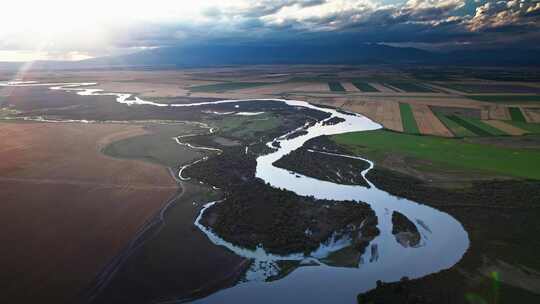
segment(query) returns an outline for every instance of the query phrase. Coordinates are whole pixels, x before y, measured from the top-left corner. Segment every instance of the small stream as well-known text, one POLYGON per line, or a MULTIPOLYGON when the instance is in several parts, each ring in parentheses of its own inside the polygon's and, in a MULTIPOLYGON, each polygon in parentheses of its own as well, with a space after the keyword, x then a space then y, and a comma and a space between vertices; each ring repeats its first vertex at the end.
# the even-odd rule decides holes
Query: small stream
MULTIPOLYGON (((338 116, 345 121, 332 125, 326 125, 321 121, 305 129, 308 133, 288 140, 285 135, 275 139, 280 148, 271 153, 257 158, 256 176, 274 187, 291 191, 303 196, 313 196, 318 199, 364 201, 376 212, 380 233, 371 243, 355 265, 345 264, 334 258, 332 254, 351 246, 352 237, 343 231, 336 231, 332 237, 320 245, 318 249, 308 254, 298 253, 284 256, 271 253, 260 247, 255 250, 240 247, 224 240, 200 223, 205 210, 218 202, 205 204, 194 224, 216 245, 223 246, 240 256, 254 260, 243 281, 229 289, 222 290, 195 302, 199 303, 356 303, 356 294, 375 288, 377 279, 386 282, 399 281, 402 277, 417 278, 452 267, 459 261, 469 246, 468 234, 460 223, 448 214, 417 202, 397 197, 379 189, 367 179, 369 187, 338 184, 305 176, 274 166, 273 163, 285 155, 303 146, 305 142, 318 136, 379 129, 380 125, 361 115, 345 114, 332 109, 315 106, 303 101, 269 99, 283 102, 291 106, 309 108, 325 112, 331 115, 327 120, 338 116), (421 236, 421 242, 412 247, 399 241, 392 232, 392 215, 394 211, 401 213, 415 224, 421 236), (281 266, 283 262, 294 263, 294 270, 278 280, 273 280, 285 271, 281 266)), ((104 92, 98 89, 84 88, 95 83, 57 83, 14 82, 0 84, 8 86, 48 86, 54 90, 74 91, 79 95, 101 95, 116 96, 117 102, 129 105, 140 104, 158 106, 186 107, 224 103, 236 103, 249 100, 228 100, 187 104, 162 104, 144 100, 130 94, 104 92)), ((371 166, 360 174, 364 177, 375 164, 365 159, 371 166)), ((363 159, 359 157, 333 154, 334 157, 346 157, 363 159)))

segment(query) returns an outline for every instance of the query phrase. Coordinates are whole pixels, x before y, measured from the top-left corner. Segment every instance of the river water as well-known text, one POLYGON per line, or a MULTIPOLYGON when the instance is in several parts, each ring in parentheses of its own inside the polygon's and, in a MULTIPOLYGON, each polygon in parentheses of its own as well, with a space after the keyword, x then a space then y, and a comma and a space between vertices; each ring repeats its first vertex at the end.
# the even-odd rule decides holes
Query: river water
MULTIPOLYGON (((243 280, 232 288, 222 290, 195 302, 199 303, 356 303, 356 294, 375 288, 377 279, 386 282, 399 281, 402 277, 417 278, 449 268, 459 261, 469 246, 469 239, 467 233, 459 222, 448 214, 417 202, 397 197, 379 189, 366 179, 370 187, 338 184, 305 176, 274 166, 273 163, 285 155, 301 147, 307 141, 318 136, 379 129, 380 125, 361 115, 350 115, 326 108, 318 107, 303 101, 271 99, 287 103, 291 106, 309 108, 325 112, 344 121, 334 125, 324 125, 322 121, 307 128, 307 134, 290 139, 284 135, 274 140, 280 143, 280 148, 271 153, 257 158, 256 176, 274 187, 293 191, 299 195, 332 200, 353 200, 366 202, 376 213, 380 234, 374 239, 355 265, 345 264, 332 258, 332 254, 351 246, 352 237, 345 232, 336 231, 330 239, 320 245, 318 249, 308 254, 299 253, 282 256, 271 253, 260 247, 255 250, 239 247, 222 239, 199 222, 205 210, 217 202, 212 202, 205 205, 195 223, 213 244, 225 247, 240 256, 254 260, 243 280), (401 213, 415 224, 421 236, 421 241, 413 246, 400 242, 392 232, 392 215, 394 211, 401 213), (271 279, 284 274, 283 262, 294 263, 294 271, 276 281, 271 279)), ((80 95, 115 95, 117 102, 130 105, 141 104, 159 106, 167 105, 144 100, 130 94, 104 92, 98 89, 84 88, 94 83, 44 84, 32 83, 5 83, 0 85, 19 86, 46 85, 55 90, 73 91, 80 95)), ((187 107, 220 103, 237 103, 247 100, 225 100, 223 101, 170 105, 176 107, 187 107)), ((370 167, 361 173, 363 177, 374 165, 370 160, 364 160, 370 163, 370 167)), ((362 158, 351 156, 333 155, 333 157, 343 157, 362 158)))

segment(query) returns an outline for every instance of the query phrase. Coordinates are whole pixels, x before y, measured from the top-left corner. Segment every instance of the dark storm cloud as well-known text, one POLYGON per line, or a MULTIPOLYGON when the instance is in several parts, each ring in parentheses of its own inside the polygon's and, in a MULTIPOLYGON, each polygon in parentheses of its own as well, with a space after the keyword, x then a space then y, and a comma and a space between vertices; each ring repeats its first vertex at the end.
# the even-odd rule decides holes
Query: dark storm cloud
POLYGON ((202 13, 213 20, 203 26, 186 24, 144 26, 133 34, 122 40, 122 45, 149 46, 167 46, 204 41, 227 41, 231 43, 283 43, 318 42, 322 44, 331 41, 352 39, 358 43, 366 42, 375 43, 407 43, 430 44, 437 46, 458 45, 465 44, 469 47, 496 47, 495 41, 502 47, 513 44, 534 47, 538 44, 538 32, 540 25, 540 1, 511 0, 507 1, 489 0, 409 0, 399 4, 382 6, 366 0, 342 1, 340 5, 334 5, 340 0, 313 0, 307 1, 293 0, 263 1, 256 1, 245 8, 235 11, 212 8, 207 9, 202 13))

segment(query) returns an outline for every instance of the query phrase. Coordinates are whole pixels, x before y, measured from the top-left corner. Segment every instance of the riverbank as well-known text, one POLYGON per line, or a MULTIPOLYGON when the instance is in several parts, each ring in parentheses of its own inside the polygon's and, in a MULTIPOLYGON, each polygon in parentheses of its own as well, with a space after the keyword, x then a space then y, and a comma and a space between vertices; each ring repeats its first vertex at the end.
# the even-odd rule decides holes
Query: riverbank
MULTIPOLYGON (((537 237, 540 232, 537 220, 540 215, 540 181, 504 176, 490 176, 477 170, 447 170, 440 170, 440 164, 421 158, 414 158, 391 147, 383 153, 373 148, 369 140, 362 140, 364 134, 358 134, 358 138, 352 140, 353 135, 345 136, 346 141, 341 141, 343 149, 350 149, 349 153, 377 158, 378 162, 366 177, 379 188, 392 194, 428 205, 448 213, 458 220, 465 228, 469 234, 471 244, 464 256, 454 267, 418 279, 395 283, 382 284, 376 289, 362 295, 358 303, 408 303, 413 300, 417 303, 469 303, 476 301, 485 301, 485 303, 507 303, 513 301, 524 303, 532 303, 540 300, 540 266, 535 253, 540 251, 540 243, 537 237), (400 159, 409 161, 395 161, 400 159)), ((399 148, 403 141, 394 142, 399 148)), ((529 153, 534 153, 534 148, 529 148, 529 153)), ((489 149, 493 146, 488 145, 482 149, 489 149)), ((385 142, 386 146, 393 142, 385 142)))
POLYGON ((540 243, 537 237, 540 232, 537 222, 540 212, 540 182, 531 180, 517 181, 480 181, 473 183, 473 187, 461 189, 447 189, 434 187, 419 180, 387 169, 377 168, 367 174, 369 178, 381 188, 391 193, 419 201, 449 213, 460 221, 468 231, 471 238, 471 246, 461 261, 450 269, 415 280, 404 283, 394 283, 382 285, 377 289, 364 295, 359 303, 379 303, 383 298, 386 303, 403 303, 396 300, 403 299, 402 290, 406 289, 409 299, 422 299, 417 303, 471 303, 472 299, 481 299, 489 303, 506 303, 511 302, 532 303, 540 300, 540 265, 535 253, 540 251, 540 243))

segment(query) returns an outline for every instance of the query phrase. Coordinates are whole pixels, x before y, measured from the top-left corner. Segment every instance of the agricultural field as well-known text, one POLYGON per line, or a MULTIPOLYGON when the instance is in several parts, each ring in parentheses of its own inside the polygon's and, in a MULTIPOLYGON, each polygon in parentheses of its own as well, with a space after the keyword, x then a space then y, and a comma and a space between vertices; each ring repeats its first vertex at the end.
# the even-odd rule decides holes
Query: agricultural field
POLYGON ((419 83, 409 82, 392 82, 388 83, 393 87, 397 88, 406 92, 421 93, 429 93, 434 92, 433 90, 426 86, 418 84, 419 83))
POLYGON ((479 173, 490 174, 523 178, 540 179, 540 149, 505 148, 471 142, 467 140, 451 139, 429 136, 417 136, 380 130, 374 131, 342 134, 331 137, 335 142, 346 147, 358 155, 366 156, 371 159, 380 160, 386 155, 395 154, 402 155, 417 160, 426 160, 430 162, 419 162, 418 166, 423 172, 435 168, 439 170, 461 170, 479 173))
POLYGON ((400 104, 400 108, 401 116, 403 123, 403 128, 405 133, 419 134, 420 132, 411 107, 409 104, 401 103, 400 104))
POLYGON ((454 136, 459 137, 464 137, 477 136, 477 134, 471 131, 452 119, 448 116, 441 114, 437 113, 437 118, 452 132, 454 136))
POLYGON ((358 81, 355 81, 351 83, 361 91, 364 92, 380 92, 376 88, 369 84, 370 83, 358 81))
POLYGON ((158 212, 167 201, 176 195, 178 188, 174 180, 163 166, 132 160, 119 160, 104 155, 99 151, 112 142, 133 136, 144 135, 147 131, 138 126, 121 124, 39 123, 10 123, 0 123, 2 147, 0 151, 1 162, 0 193, 0 218, 5 228, 0 233, 0 238, 11 245, 2 247, 0 257, 1 279, 4 284, 0 298, 4 302, 11 302, 14 298, 19 303, 43 302, 60 303, 72 303, 91 282, 106 264, 121 251, 143 225, 158 212))
POLYGON ((262 86, 269 84, 270 83, 258 82, 224 82, 226 83, 211 84, 207 85, 193 86, 188 89, 192 92, 208 92, 217 93, 236 90, 241 89, 252 88, 262 86))
POLYGON ((516 121, 522 122, 526 122, 526 119, 522 112, 520 108, 512 107, 510 107, 509 109, 510 117, 511 115, 511 120, 516 121))
MULTIPOLYGON (((509 269, 514 257, 533 269, 538 269, 537 253, 535 207, 540 168, 540 110, 535 82, 482 80, 464 72, 424 74, 400 68, 356 66, 257 66, 175 70, 33 72, 25 76, 30 80, 57 82, 69 81, 96 82, 95 88, 132 94, 142 99, 170 106, 128 105, 117 103, 114 96, 78 96, 72 92, 55 91, 44 87, 0 88, 0 136, 2 140, 0 171, 0 201, 4 202, 0 216, 7 227, 1 237, 14 245, 0 253, 1 280, 9 283, 0 299, 21 295, 21 302, 51 301, 57 303, 72 302, 85 287, 91 286, 103 265, 118 255, 129 241, 161 210, 164 224, 154 231, 114 274, 107 288, 96 298, 95 303, 127 302, 141 303, 195 299, 236 284, 251 262, 220 246, 215 246, 192 224, 204 202, 219 200, 254 177, 256 158, 267 148, 264 144, 309 122, 319 121, 328 116, 324 113, 269 100, 274 98, 307 101, 313 104, 361 114, 384 126, 381 130, 332 136, 329 147, 343 154, 364 156, 376 163, 368 178, 379 189, 432 206, 449 214, 464 225, 472 243, 458 267, 435 274, 433 282, 466 285, 463 290, 483 280, 484 252, 494 253, 484 259, 487 266, 518 275, 510 280, 520 299, 530 286, 521 287, 520 282, 534 283, 534 274, 509 269), (174 107, 169 104, 208 102, 226 99, 255 99, 251 101, 189 107, 174 107), (209 160, 184 172, 190 181, 178 180, 178 168, 204 156, 210 156, 209 160), (221 149, 223 153, 205 152, 176 143, 175 136, 192 135, 184 138, 193 145, 221 149), (21 120, 87 120, 91 123, 50 123, 22 122, 21 120), (25 294, 26 286, 39 286, 33 294, 25 294), (515 231, 522 226, 530 227, 530 231, 515 231), (40 252, 42 256, 34 256, 28 252, 40 252)), ((363 180, 342 157, 321 166, 297 168, 295 172, 317 171, 320 178, 334 179, 341 183, 363 180)), ((273 199, 257 200, 257 195, 247 186, 246 211, 273 199)), ((324 159, 306 151, 293 164, 302 167, 305 160, 324 159)), ((300 221, 287 211, 272 219, 300 221)))
POLYGON ((521 93, 528 94, 532 93, 536 94, 540 93, 540 88, 531 86, 512 84, 488 83, 456 83, 447 82, 440 84, 443 86, 448 88, 466 93, 476 94, 475 93, 481 94, 484 93, 521 93))
POLYGON ((451 120, 479 136, 503 136, 508 134, 499 129, 496 128, 488 124, 481 120, 467 117, 464 117, 456 115, 454 115, 447 117, 451 120))
POLYGON ((498 103, 540 103, 540 95, 467 95, 467 98, 480 101, 498 103))
POLYGON ((334 92, 344 92, 346 91, 344 87, 343 87, 341 83, 337 82, 329 82, 328 85, 331 91, 334 92))

